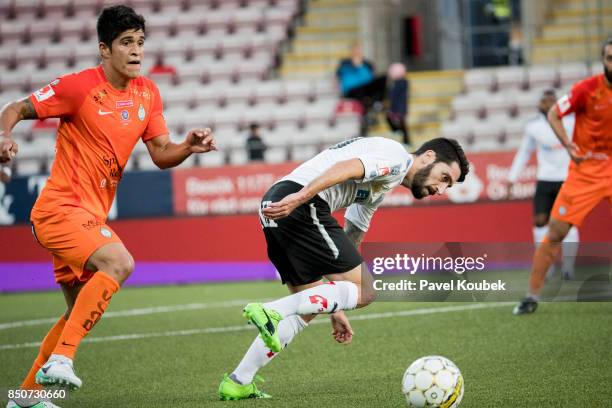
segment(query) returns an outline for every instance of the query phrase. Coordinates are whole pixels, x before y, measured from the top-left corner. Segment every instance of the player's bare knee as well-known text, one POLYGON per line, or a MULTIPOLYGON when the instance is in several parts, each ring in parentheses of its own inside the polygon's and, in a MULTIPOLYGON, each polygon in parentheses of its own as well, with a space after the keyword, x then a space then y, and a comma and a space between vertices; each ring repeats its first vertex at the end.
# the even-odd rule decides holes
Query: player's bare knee
POLYGON ((99 270, 103 271, 117 281, 120 285, 128 279, 135 267, 134 261, 131 255, 126 251, 121 251, 123 252, 115 253, 103 261, 99 266, 99 270))
POLYGON ((115 272, 117 276, 117 281, 121 284, 126 280, 127 280, 134 270, 135 264, 133 258, 128 254, 119 260, 118 260, 115 266, 115 272))

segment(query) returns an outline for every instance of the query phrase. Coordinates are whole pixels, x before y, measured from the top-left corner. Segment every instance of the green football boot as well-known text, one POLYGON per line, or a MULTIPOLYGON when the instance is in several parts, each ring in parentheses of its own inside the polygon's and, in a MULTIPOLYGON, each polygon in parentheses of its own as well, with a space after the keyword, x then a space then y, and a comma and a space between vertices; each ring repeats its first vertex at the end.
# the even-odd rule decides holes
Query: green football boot
MULTIPOLYGON (((271 398, 271 396, 257 389, 254 380, 251 384, 242 385, 236 382, 226 374, 225 374, 223 379, 219 386, 218 391, 220 400, 239 400, 253 398, 271 398)), ((263 382, 264 380, 260 377, 256 375, 255 379, 263 382)))
POLYGON ((276 352, 281 351, 281 344, 277 329, 279 323, 283 318, 279 313, 272 309, 265 309, 261 303, 250 303, 245 306, 243 316, 258 328, 261 337, 265 344, 271 351, 276 352))

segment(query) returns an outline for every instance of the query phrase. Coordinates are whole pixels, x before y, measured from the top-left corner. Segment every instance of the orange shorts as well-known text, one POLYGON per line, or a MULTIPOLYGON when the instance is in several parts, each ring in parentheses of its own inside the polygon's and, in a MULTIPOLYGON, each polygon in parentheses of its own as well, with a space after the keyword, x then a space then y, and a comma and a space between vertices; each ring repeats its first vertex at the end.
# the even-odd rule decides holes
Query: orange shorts
POLYGON ((576 171, 570 171, 567 178, 563 184, 555 201, 551 214, 553 218, 569 223, 576 226, 580 226, 586 217, 600 201, 607 198, 612 204, 612 175, 608 177, 590 177, 576 171))
POLYGON ((85 265, 92 254, 98 249, 110 243, 123 243, 116 233, 103 220, 99 219, 85 210, 77 207, 60 207, 57 211, 51 212, 33 211, 31 215, 32 231, 38 242, 53 255, 53 259, 55 279, 57 283, 64 283, 72 285, 81 282, 87 282, 94 274, 85 270, 85 265))

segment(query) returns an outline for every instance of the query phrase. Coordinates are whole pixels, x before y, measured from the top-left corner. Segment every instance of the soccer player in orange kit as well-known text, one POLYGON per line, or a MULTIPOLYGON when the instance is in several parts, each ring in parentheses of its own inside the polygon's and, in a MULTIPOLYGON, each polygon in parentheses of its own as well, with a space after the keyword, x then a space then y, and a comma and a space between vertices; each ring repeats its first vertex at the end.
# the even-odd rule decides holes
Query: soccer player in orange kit
POLYGON ((561 98, 548 113, 548 119, 559 140, 566 148, 572 160, 567 178, 560 190, 553 207, 546 237, 535 253, 529 284, 529 293, 513 311, 516 316, 535 312, 548 268, 552 265, 559 250, 560 244, 572 226, 579 227, 585 218, 601 200, 608 199, 612 204, 612 37, 605 42, 602 51, 604 73, 590 77, 575 84, 569 94, 561 98), (576 120, 573 139, 568 136, 561 122, 561 117, 575 112, 576 120))
POLYGON ((101 65, 61 77, 24 99, 7 104, 0 110, 0 162, 7 163, 16 156, 19 147, 11 138, 11 130, 20 120, 53 117, 60 117, 56 146, 56 157, 47 183, 31 212, 32 230, 38 242, 52 254, 56 281, 61 285, 68 309, 46 335, 34 364, 21 386, 22 389, 35 389, 41 385, 60 385, 75 389, 83 384, 73 371, 73 360, 79 344, 101 317, 112 297, 134 270, 134 260, 118 236, 105 222, 125 165, 136 143, 141 139, 146 145, 153 161, 160 169, 178 165, 193 153, 203 153, 217 149, 210 129, 190 130, 182 143, 171 143, 162 110, 162 101, 156 85, 150 80, 140 75, 145 43, 145 19, 128 6, 118 5, 103 9, 97 21, 101 65))

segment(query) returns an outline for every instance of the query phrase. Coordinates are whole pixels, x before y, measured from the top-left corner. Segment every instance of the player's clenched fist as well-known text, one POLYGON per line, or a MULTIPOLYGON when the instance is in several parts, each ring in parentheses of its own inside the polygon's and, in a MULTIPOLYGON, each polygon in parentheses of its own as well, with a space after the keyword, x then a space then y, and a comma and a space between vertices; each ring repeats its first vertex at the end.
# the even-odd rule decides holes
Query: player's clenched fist
POLYGON ((215 143, 213 132, 209 127, 204 129, 195 129, 190 131, 187 135, 186 140, 189 145, 192 152, 195 153, 204 153, 213 150, 217 150, 215 143))
POLYGON ((0 135, 0 163, 5 163, 9 161, 14 158, 18 151, 18 146, 16 142, 9 138, 0 135))

